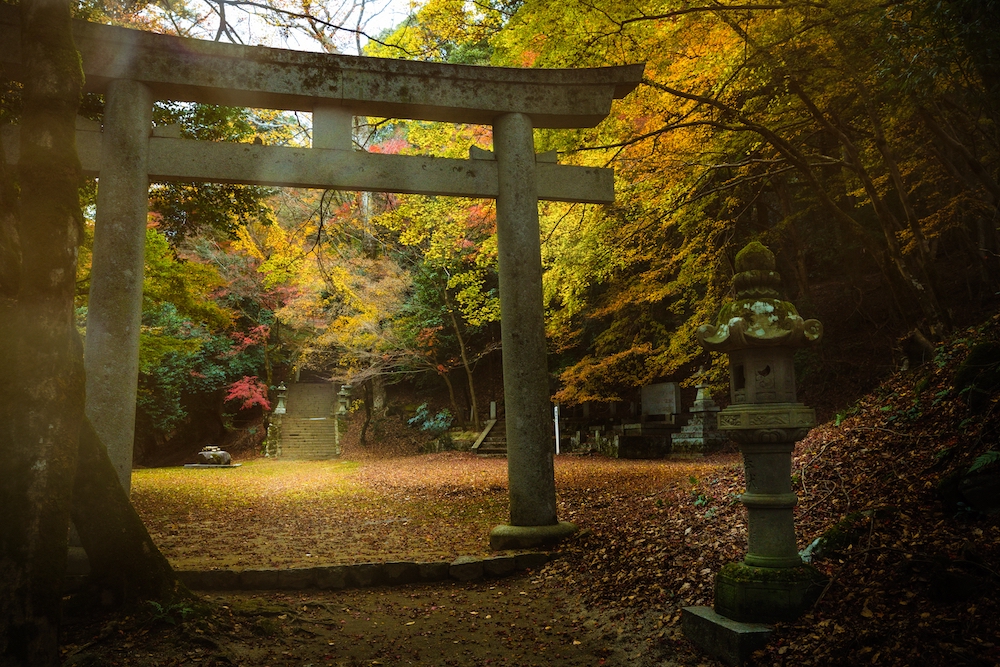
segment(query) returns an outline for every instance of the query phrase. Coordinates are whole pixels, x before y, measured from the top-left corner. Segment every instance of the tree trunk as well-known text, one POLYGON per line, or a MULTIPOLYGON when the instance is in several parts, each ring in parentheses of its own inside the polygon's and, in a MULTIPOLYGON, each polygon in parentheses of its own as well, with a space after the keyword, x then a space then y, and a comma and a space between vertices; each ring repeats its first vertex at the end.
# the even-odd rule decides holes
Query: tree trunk
POLYGON ((85 420, 80 432, 78 464, 73 494, 72 517, 90 562, 91 580, 100 590, 102 600, 107 600, 105 593, 110 593, 113 603, 120 604, 143 599, 172 600, 190 595, 178 582, 171 566, 152 540, 119 481, 118 476, 104 446, 89 421, 85 420))
POLYGON ((818 124, 839 141, 845 153, 848 163, 862 184, 879 221, 885 242, 884 247, 908 295, 916 301, 926 318, 935 329, 948 329, 950 317, 940 303, 936 292, 937 288, 926 264, 918 260, 914 271, 910 269, 895 234, 902 227, 879 193, 861 158, 860 152, 841 124, 834 121, 818 107, 794 78, 789 78, 788 82, 789 88, 802 102, 818 124))
POLYGON ((806 246, 803 242, 799 233, 798 224, 794 217, 794 210, 786 179, 778 177, 775 184, 775 190, 778 198, 782 216, 786 222, 786 234, 792 248, 794 274, 798 295, 798 299, 804 301, 810 299, 811 295, 808 277, 808 269, 806 259, 806 246))
POLYGON ((386 413, 387 396, 384 378, 382 375, 376 375, 371 378, 372 388, 372 408, 375 416, 379 418, 385 417, 386 413))
MULTIPOLYGON (((474 430, 480 430, 480 423, 472 370, 468 358, 464 339, 461 333, 457 319, 446 297, 446 306, 456 334, 460 350, 460 354, 467 379, 471 408, 472 423, 474 430)), ((460 421, 464 424, 464 415, 455 415, 460 418, 460 421)))
POLYGON ((362 447, 368 447, 367 436, 368 430, 371 424, 373 411, 372 410, 373 394, 370 380, 364 382, 362 386, 363 392, 363 398, 365 417, 361 430, 359 440, 362 447))
POLYGON ((61 0, 21 0, 21 52, 24 81, 18 176, 19 196, 4 155, 0 155, 0 256, 4 264, 0 279, 0 343, 7 371, 0 394, 0 572, 0 665, 58 665, 58 628, 62 587, 65 571, 71 494, 84 401, 82 350, 75 332, 73 307, 76 261, 82 223, 78 192, 80 180, 75 144, 75 119, 82 87, 82 68, 72 40, 69 3, 61 0))
POLYGON ((453 384, 449 376, 449 372, 443 365, 439 365, 437 368, 438 375, 442 378, 446 385, 448 390, 450 402, 455 418, 464 429, 465 423, 464 416, 458 407, 453 384))

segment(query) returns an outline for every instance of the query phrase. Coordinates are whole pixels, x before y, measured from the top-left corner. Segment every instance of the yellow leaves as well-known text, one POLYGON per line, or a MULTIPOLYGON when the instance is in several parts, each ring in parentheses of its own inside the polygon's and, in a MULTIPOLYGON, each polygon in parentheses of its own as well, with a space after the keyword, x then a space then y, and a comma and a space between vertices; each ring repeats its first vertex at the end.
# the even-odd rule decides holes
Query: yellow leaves
POLYGON ((450 289, 459 288, 455 296, 463 317, 468 324, 477 327, 490 322, 496 322, 500 320, 500 304, 498 295, 489 291, 485 287, 486 279, 485 270, 471 270, 453 275, 447 284, 450 289))
MULTIPOLYGON (((165 236, 153 227, 146 230, 146 241, 144 251, 143 298, 146 308, 156 308, 165 303, 172 303, 180 316, 198 324, 206 324, 215 329, 223 329, 229 326, 232 320, 232 313, 218 306, 211 298, 212 293, 223 286, 223 281, 216 268, 193 257, 179 257, 169 245, 165 236)), ((147 343, 152 344, 149 337, 157 335, 156 331, 145 329, 147 343)))
POLYGON ((365 49, 365 53, 372 56, 460 62, 476 64, 487 54, 481 45, 497 30, 505 17, 501 12, 493 9, 489 3, 470 3, 463 0, 428 0, 420 6, 412 20, 384 39, 385 45, 368 44, 365 49))
POLYGON ((302 240, 298 239, 277 224, 250 223, 236 228, 237 240, 233 242, 234 249, 241 250, 261 263, 256 270, 264 276, 264 287, 268 289, 280 284, 293 282, 304 254, 301 246, 302 240))

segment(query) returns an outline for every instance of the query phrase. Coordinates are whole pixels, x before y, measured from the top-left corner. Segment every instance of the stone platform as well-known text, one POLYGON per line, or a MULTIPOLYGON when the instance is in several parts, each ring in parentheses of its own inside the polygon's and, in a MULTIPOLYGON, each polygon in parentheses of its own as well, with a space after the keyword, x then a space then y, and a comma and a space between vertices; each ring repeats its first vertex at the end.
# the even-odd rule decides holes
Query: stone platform
POLYGON ((542 567, 552 558, 552 554, 545 552, 524 552, 490 557, 463 556, 451 561, 418 562, 408 561, 377 563, 362 563, 302 568, 221 569, 217 570, 177 570, 177 576, 189 588, 197 590, 299 590, 304 589, 337 590, 348 588, 365 588, 375 586, 427 583, 451 580, 466 582, 486 578, 498 578, 542 567))
POLYGON ((222 468, 236 468, 241 466, 241 463, 237 463, 233 464, 184 464, 185 469, 186 468, 213 469, 222 468))
POLYGON ((740 667, 750 658, 754 651, 764 647, 767 643, 772 632, 770 627, 762 624, 738 622, 720 615, 710 607, 703 606, 682 607, 682 629, 686 638, 707 654, 729 665, 740 667))

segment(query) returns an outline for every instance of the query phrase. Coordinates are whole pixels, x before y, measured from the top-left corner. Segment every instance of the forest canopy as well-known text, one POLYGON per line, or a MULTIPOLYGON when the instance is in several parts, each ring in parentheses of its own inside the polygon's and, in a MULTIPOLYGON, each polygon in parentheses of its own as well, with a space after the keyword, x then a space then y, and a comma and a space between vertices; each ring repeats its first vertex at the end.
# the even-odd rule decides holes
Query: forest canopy
MULTIPOLYGON (((552 394, 561 403, 619 400, 640 385, 663 379, 683 379, 710 360, 694 339, 697 326, 712 321, 729 289, 735 251, 758 239, 776 252, 786 293, 806 315, 823 318, 834 338, 874 332, 891 359, 894 341, 915 329, 933 340, 992 304, 1000 288, 998 137, 998 55, 988 36, 997 11, 991 3, 847 0, 766 2, 468 2, 427 0, 397 25, 373 36, 355 14, 336 19, 312 3, 260 4, 254 15, 280 33, 330 53, 356 45, 365 55, 511 67, 596 67, 646 62, 644 80, 596 129, 535 131, 537 152, 556 151, 561 162, 615 168, 617 203, 609 207, 544 203, 540 207, 552 394)), ((447 386, 456 416, 476 405, 475 365, 500 349, 494 202, 416 196, 153 184, 148 242, 140 417, 147 440, 163 439, 183 421, 194 396, 240 396, 252 406, 296 367, 362 385, 425 374, 447 386)), ((186 137, 308 146, 309 115, 176 104, 157 107, 156 124, 179 124, 186 137)), ((233 41, 252 41, 240 2, 222 2, 229 14, 193 1, 124 7, 80 6, 79 16, 167 32, 233 41)), ((358 150, 466 157, 470 146, 491 148, 491 128, 357 117, 353 137, 358 150)), ((800 372, 836 373, 848 353, 804 360, 800 372)))

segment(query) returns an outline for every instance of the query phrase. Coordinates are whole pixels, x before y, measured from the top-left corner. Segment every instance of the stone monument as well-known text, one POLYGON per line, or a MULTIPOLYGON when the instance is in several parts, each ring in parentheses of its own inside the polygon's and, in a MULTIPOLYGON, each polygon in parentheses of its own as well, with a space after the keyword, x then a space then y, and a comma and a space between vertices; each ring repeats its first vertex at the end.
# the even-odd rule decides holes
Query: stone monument
POLYGON ((671 382, 664 382, 641 387, 641 413, 639 422, 625 422, 613 428, 616 434, 609 434, 607 441, 611 445, 610 449, 598 441, 599 450, 618 458, 666 458, 669 454, 672 435, 681 430, 678 424, 681 410, 681 399, 679 383, 671 382))
POLYGON ((210 445, 204 447, 198 454, 199 463, 211 465, 228 465, 232 462, 230 454, 219 447, 210 445))
POLYGON ((744 459, 747 490, 740 498, 748 511, 748 550, 743 562, 726 564, 716 578, 714 614, 724 618, 711 621, 713 612, 704 608, 685 608, 684 629, 690 639, 712 653, 718 649, 698 639, 715 635, 714 642, 718 646, 718 631, 732 621, 758 624, 796 619, 815 602, 826 581, 819 572, 801 561, 796 544, 792 510, 798 501, 791 489, 791 453, 795 442, 803 437, 815 423, 814 411, 797 401, 793 357, 795 348, 816 343, 822 337, 822 324, 816 320, 802 320, 792 303, 779 298, 780 277, 775 271, 774 255, 760 243, 752 242, 736 255, 735 300, 724 304, 715 325, 702 325, 697 332, 700 343, 708 350, 728 353, 732 404, 719 413, 720 429, 739 444, 744 459))
POLYGON ((209 445, 202 448, 197 455, 197 463, 184 465, 185 468, 236 468, 241 466, 242 464, 232 462, 231 454, 214 445, 209 445))
POLYGON ((718 429, 717 413, 721 410, 711 396, 709 384, 701 381, 697 386, 697 396, 690 410, 691 416, 688 422, 679 432, 672 435, 670 459, 684 459, 697 458, 721 449, 729 438, 718 429))
POLYGON ((334 416, 335 456, 339 457, 342 452, 340 441, 342 432, 346 431, 346 427, 345 420, 349 409, 352 386, 349 384, 342 384, 337 394, 337 399, 334 416))

